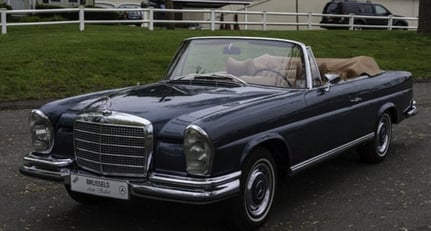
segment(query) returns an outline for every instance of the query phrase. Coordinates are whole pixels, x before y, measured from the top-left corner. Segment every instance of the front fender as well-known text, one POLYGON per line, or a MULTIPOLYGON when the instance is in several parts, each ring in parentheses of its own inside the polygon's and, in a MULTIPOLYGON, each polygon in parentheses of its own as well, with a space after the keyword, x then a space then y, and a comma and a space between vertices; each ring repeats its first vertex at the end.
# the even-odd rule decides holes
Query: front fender
POLYGON ((273 155, 274 159, 280 159, 284 164, 288 165, 290 158, 289 153, 291 153, 288 143, 285 140, 280 134, 276 133, 266 133, 268 134, 263 134, 252 138, 246 145, 242 152, 240 160, 240 167, 242 165, 252 151, 259 146, 263 146, 269 149, 273 155))

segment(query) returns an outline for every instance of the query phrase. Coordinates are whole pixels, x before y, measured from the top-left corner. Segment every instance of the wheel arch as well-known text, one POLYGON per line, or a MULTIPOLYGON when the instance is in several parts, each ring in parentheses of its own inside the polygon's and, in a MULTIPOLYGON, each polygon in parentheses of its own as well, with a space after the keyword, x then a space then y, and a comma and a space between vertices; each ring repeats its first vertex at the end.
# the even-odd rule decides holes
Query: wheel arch
POLYGON ((367 25, 367 23, 366 19, 362 18, 358 18, 354 20, 354 24, 367 25))
POLYGON ((380 108, 377 114, 376 121, 386 112, 388 113, 391 118, 393 124, 394 123, 398 123, 399 121, 399 115, 398 111, 396 107, 393 103, 386 103, 380 108))
POLYGON ((400 26, 408 26, 408 22, 407 22, 403 20, 394 20, 394 21, 393 25, 400 26))
POLYGON ((270 153, 275 162, 276 167, 278 172, 286 172, 289 170, 290 156, 289 157, 290 150, 288 145, 281 135, 277 134, 267 134, 264 136, 255 138, 248 143, 242 152, 240 162, 240 166, 242 166, 246 160, 253 151, 258 148, 263 148, 268 149, 270 153))

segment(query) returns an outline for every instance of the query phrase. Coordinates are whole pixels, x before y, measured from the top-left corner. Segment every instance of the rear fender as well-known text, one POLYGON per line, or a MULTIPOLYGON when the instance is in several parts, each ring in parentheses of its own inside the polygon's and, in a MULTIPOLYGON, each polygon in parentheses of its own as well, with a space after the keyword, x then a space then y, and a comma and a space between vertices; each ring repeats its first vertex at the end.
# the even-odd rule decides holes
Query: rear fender
POLYGON ((376 121, 387 111, 388 111, 390 115, 393 122, 396 123, 398 120, 399 119, 398 112, 395 105, 391 102, 387 102, 389 103, 384 104, 379 110, 376 116, 376 121))

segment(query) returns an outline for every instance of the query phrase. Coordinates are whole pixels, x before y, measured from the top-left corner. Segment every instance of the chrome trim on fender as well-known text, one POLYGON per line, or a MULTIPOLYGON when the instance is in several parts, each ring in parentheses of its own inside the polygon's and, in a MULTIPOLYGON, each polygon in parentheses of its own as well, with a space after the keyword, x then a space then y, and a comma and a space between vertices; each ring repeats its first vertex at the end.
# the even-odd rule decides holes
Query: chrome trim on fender
POLYGON ((373 139, 376 135, 374 133, 370 133, 366 135, 350 142, 340 146, 321 154, 309 159, 302 162, 291 167, 291 171, 293 172, 297 172, 302 170, 312 165, 324 160, 350 148, 351 148, 365 141, 373 139))

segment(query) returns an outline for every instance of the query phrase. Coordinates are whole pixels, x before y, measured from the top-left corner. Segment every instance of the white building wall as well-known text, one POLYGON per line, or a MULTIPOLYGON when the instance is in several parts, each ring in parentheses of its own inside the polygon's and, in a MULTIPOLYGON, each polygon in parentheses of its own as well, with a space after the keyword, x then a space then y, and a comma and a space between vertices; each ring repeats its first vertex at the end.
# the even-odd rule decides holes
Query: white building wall
MULTIPOLYGON (((330 0, 264 0, 258 3, 250 5, 247 9, 249 11, 284 12, 296 12, 296 7, 297 7, 299 13, 322 13, 324 6, 330 0), (298 6, 295 6, 297 2, 298 6)), ((409 17, 418 17, 419 0, 374 0, 371 2, 382 4, 394 14, 409 17)), ((278 16, 268 16, 268 21, 277 22, 296 22, 296 17, 278 16)), ((248 16, 247 21, 251 22, 256 21, 261 21, 263 16, 248 16)), ((267 29, 296 29, 296 26, 286 28, 286 26, 268 26, 267 29)), ((243 6, 227 6, 222 9, 230 10, 243 9, 245 8, 243 6)), ((305 17, 299 17, 299 22, 305 23, 309 20, 305 17)), ((321 17, 313 17, 313 22, 318 23, 321 19, 321 17)), ((262 26, 248 26, 249 29, 260 29, 262 26)), ((230 20, 234 16, 225 15, 226 20, 230 20)), ((416 25, 418 24, 409 20, 409 25, 416 25)), ((240 14, 240 21, 246 20, 240 14)), ((244 26, 240 27, 244 29, 244 26)))

